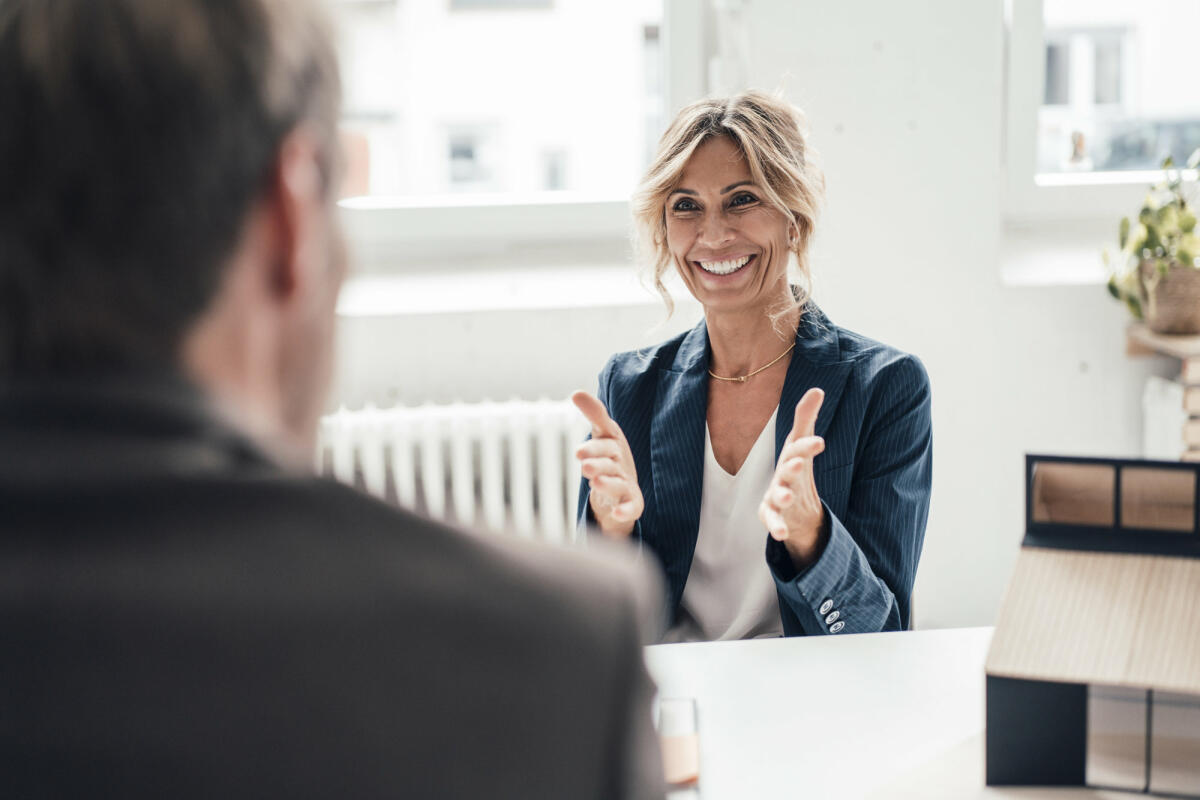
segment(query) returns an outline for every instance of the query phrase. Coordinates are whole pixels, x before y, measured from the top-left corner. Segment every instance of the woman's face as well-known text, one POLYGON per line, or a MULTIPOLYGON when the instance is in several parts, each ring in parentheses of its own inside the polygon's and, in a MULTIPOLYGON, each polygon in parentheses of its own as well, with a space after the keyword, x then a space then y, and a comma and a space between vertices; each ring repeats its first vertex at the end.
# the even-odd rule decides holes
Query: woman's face
POLYGON ((779 302, 786 288, 788 217, 764 202, 762 188, 755 183, 745 160, 729 137, 721 136, 708 139, 696 149, 683 172, 677 187, 667 196, 665 214, 668 247, 677 269, 690 291, 708 311, 764 310, 779 302))

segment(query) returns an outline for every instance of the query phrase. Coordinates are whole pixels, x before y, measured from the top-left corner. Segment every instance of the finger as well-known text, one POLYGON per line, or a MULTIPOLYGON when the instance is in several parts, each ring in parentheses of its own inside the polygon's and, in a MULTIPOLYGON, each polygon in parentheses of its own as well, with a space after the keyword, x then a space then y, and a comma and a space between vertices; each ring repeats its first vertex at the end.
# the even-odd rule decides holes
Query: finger
POLYGON ((640 511, 637 502, 631 498, 621 503, 614 508, 612 513, 613 517, 616 521, 627 521, 636 520, 640 515, 640 511))
POLYGON ((764 503, 759 507, 759 518, 771 536, 779 541, 785 541, 788 537, 788 533, 787 526, 781 514, 764 503))
POLYGON ((766 499, 769 506, 774 510, 781 511, 792 503, 795 497, 794 492, 788 487, 784 485, 776 485, 768 491, 766 499))
POLYGON ((585 477, 592 478, 603 476, 624 477, 620 467, 614 459, 610 458, 592 458, 581 461, 581 472, 585 477))
POLYGON ((592 425, 592 434, 595 439, 604 436, 615 438, 621 438, 621 432, 619 426, 610 417, 603 403, 593 395, 584 391, 577 391, 571 395, 571 400, 592 425))
POLYGON ((795 493, 804 491, 806 484, 812 483, 811 461, 803 458, 794 458, 778 466, 775 481, 780 484, 789 488, 795 493))
POLYGON ((590 480, 589 485, 593 491, 614 499, 618 503, 624 502, 633 496, 633 486, 631 482, 623 477, 611 475, 601 475, 590 480))
POLYGON ((788 438, 789 442, 802 437, 813 436, 815 432, 815 422, 824 398, 824 391, 818 387, 813 387, 808 390, 797 404, 795 409, 793 426, 788 438))
POLYGON ((597 439, 591 439, 578 446, 575 452, 577 459, 582 460, 590 458, 608 458, 619 459, 624 453, 623 446, 611 438, 601 438, 597 439))
POLYGON ((779 462, 783 463, 793 458, 801 457, 811 459, 823 452, 825 448, 825 440, 821 437, 812 436, 799 438, 785 445, 780 452, 779 462))
POLYGON ((808 471, 812 460, 802 457, 796 457, 788 460, 782 465, 781 472, 785 477, 792 477, 802 475, 808 471))

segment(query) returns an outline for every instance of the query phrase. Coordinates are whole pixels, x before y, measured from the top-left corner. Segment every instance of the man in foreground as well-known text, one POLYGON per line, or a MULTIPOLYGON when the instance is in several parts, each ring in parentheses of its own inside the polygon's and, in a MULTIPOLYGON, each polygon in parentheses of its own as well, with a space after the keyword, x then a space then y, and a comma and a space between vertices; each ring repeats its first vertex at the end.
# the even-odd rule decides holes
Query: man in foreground
POLYGON ((338 77, 329 35, 314 3, 291 0, 0 0, 0 645, 0 785, 5 796, 156 797, 650 797, 663 793, 633 601, 646 577, 632 569, 475 539, 304 474, 329 375, 335 299, 346 264, 334 203, 338 77))

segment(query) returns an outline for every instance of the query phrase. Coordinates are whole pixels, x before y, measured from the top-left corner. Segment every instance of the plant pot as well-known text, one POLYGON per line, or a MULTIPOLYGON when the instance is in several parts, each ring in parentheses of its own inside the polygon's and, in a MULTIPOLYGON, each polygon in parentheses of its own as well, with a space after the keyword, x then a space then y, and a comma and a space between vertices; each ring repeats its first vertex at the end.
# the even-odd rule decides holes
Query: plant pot
POLYGON ((1146 322, 1153 332, 1165 334, 1200 334, 1200 269, 1173 263, 1167 274, 1155 281, 1155 264, 1151 261, 1143 261, 1140 266, 1142 305, 1146 322), (1147 294, 1148 285, 1154 286, 1154 298, 1149 298, 1147 294))

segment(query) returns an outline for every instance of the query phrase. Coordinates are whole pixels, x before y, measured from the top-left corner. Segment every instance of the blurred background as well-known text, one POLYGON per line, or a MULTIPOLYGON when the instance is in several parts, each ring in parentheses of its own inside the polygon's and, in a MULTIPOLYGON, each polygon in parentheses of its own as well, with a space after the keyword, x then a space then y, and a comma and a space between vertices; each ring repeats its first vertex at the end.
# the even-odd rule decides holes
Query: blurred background
POLYGON ((914 602, 917 628, 992 624, 1023 533, 1025 452, 1135 456, 1143 451, 1142 393, 1149 377, 1172 377, 1180 363, 1163 356, 1126 354, 1126 310, 1107 296, 1100 249, 1116 240, 1118 219, 1136 210, 1164 155, 1182 163, 1200 143, 1200 92, 1194 91, 1200 4, 1185 0, 926 0, 920 3, 866 0, 849 5, 789 0, 330 0, 338 25, 346 95, 344 138, 351 165, 341 206, 357 266, 341 297, 338 373, 323 434, 321 466, 378 494, 471 524, 569 542, 575 489, 569 452, 584 430, 563 400, 575 388, 592 389, 609 354, 657 342, 696 324, 700 308, 675 284, 676 313, 668 319, 661 299, 641 284, 630 240, 629 196, 673 112, 696 98, 754 88, 779 91, 806 112, 826 176, 827 200, 812 253, 816 300, 836 323, 919 355, 933 385, 935 460, 931 512, 914 602))

